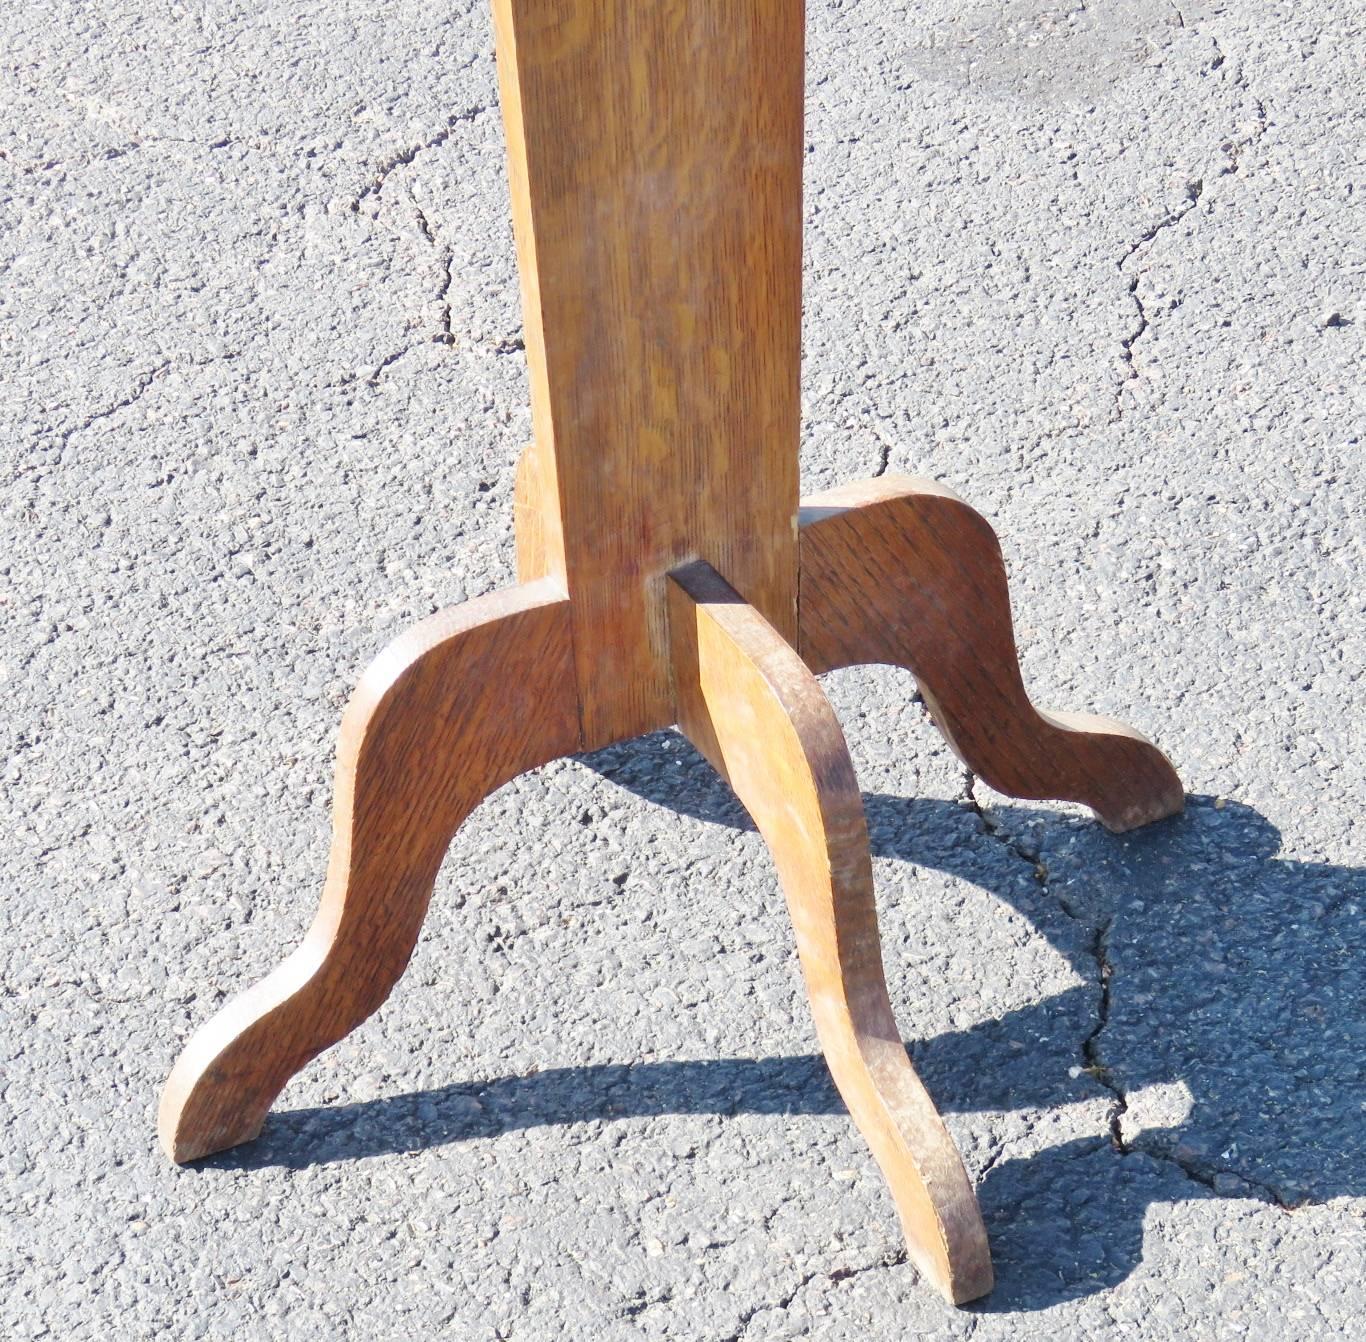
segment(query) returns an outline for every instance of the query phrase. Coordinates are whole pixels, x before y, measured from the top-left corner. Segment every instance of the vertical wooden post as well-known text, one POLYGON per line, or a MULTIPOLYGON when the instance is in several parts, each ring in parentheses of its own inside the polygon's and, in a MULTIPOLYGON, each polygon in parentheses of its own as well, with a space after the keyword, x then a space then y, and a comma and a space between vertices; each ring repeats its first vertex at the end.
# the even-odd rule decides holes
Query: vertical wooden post
POLYGON ((789 640, 796 636, 804 2, 784 0, 493 0, 522 289, 546 564, 569 590, 585 749, 646 731, 672 720, 665 574, 690 559, 706 559, 789 640))

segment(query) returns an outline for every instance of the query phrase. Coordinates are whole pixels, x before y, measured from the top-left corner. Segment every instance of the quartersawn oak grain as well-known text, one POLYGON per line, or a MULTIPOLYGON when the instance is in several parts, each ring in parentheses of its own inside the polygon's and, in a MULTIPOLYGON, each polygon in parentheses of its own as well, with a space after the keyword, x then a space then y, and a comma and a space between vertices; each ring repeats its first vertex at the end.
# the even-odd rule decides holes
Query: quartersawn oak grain
POLYGON ((1184 788, 1166 756, 1133 729, 1107 718, 1077 713, 1042 713, 1031 704, 1023 684, 1013 634, 1007 579, 998 541, 988 522, 951 491, 931 480, 890 476, 845 485, 804 500, 800 515, 800 650, 815 672, 858 663, 889 663, 912 671, 935 722, 965 764, 1000 793, 1024 798, 1078 801, 1092 807, 1107 827, 1118 833, 1177 813, 1184 806, 1184 788))
POLYGON ((353 1030, 385 1000, 410 960, 442 857, 460 823, 488 793, 520 773, 579 748, 567 599, 557 581, 549 579, 479 599, 433 616, 396 639, 368 668, 344 712, 337 757, 332 850, 320 908, 300 947, 267 978, 227 1004, 191 1038, 164 1088, 158 1117, 161 1142, 170 1158, 181 1163, 248 1141, 259 1133, 267 1110, 288 1079, 318 1053, 353 1030))
POLYGON ((678 724, 696 747, 731 783, 772 852, 785 891, 819 1039, 834 1080, 888 1182, 905 1229, 909 1255, 925 1276, 956 1304, 987 1294, 994 1281, 985 1231, 964 1166, 927 1092, 912 1068, 892 1013, 882 963, 865 816, 851 760, 835 714, 812 674, 789 644, 711 568, 702 561, 674 572, 669 596, 678 724))
POLYGON ((542 512, 544 571, 562 576, 571 599, 586 749, 650 730, 671 717, 663 586, 668 570, 697 556, 708 559, 791 640, 795 638, 802 218, 804 3, 798 0, 493 0, 538 466, 552 506, 542 512))

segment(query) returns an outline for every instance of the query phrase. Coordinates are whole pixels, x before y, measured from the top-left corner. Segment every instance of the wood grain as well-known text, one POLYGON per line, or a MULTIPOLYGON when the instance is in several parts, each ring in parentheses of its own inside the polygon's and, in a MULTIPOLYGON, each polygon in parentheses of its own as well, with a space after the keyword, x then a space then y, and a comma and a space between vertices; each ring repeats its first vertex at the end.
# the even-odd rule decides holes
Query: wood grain
POLYGON ((666 571, 697 556, 710 561, 791 640, 796 634, 796 515, 799 402, 804 4, 795 0, 493 0, 535 437, 546 471, 539 552, 570 593, 586 749, 650 730, 671 720, 665 604, 666 571))
POLYGON ((159 1109, 161 1142, 172 1159, 181 1163, 255 1138, 271 1104, 288 1079, 317 1054, 352 1030, 382 1004, 411 958, 441 860, 459 824, 486 794, 523 771, 578 749, 579 741, 567 602, 559 582, 548 580, 472 601, 429 618, 392 643, 366 671, 344 714, 338 751, 332 852, 321 905, 303 943, 269 977, 230 1002, 192 1037, 167 1082, 159 1109))
POLYGON ((1013 635, 1007 580, 999 545, 990 524, 951 491, 929 480, 893 476, 849 484, 803 501, 800 517, 800 647, 806 662, 817 672, 857 663, 882 662, 910 669, 937 724, 966 766, 999 792, 1022 798, 1078 801, 1092 807, 1108 829, 1123 831, 1181 812, 1185 791, 1172 765, 1155 746, 1125 724, 1088 714, 1041 713, 1030 702, 1023 683, 1013 635))
POLYGON ((552 464, 534 442, 524 447, 517 461, 514 492, 514 526, 517 574, 519 583, 531 583, 551 575, 554 567, 548 557, 547 529, 557 525, 552 464))
POLYGON ((934 1104, 909 1062, 890 1007, 883 971, 864 812, 848 751, 832 709, 810 672, 783 638, 704 562, 674 572, 669 604, 679 726, 733 786, 771 849, 786 896, 820 1043, 840 1092, 884 1173, 904 1225, 910 1257, 947 1298, 960 1304, 992 1289, 992 1271, 986 1237, 970 1182, 934 1104))

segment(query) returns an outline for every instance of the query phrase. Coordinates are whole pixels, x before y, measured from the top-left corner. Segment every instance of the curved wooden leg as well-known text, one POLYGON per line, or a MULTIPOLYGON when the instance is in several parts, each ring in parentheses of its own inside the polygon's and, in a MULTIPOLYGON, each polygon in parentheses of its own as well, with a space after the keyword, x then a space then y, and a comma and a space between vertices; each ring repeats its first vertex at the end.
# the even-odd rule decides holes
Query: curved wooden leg
POLYGON ((999 545, 990 524, 952 492, 934 482, 907 477, 885 477, 844 486, 803 501, 801 512, 799 613, 801 653, 815 672, 866 662, 887 662, 913 671, 934 720, 967 766, 1000 792, 1024 798, 1076 800, 1091 806, 1108 829, 1123 831, 1178 813, 1184 805, 1183 785, 1166 757, 1144 737, 1118 721, 1084 714, 1041 713, 1030 703, 1021 676, 1013 635, 1007 581, 999 545))
POLYGON ((908 1059, 890 1007, 882 964, 867 836, 860 794, 840 728, 822 691, 794 650, 705 563, 695 563, 670 575, 670 620, 677 706, 682 730, 734 787, 772 851, 786 894, 819 1038, 836 1084, 885 1175, 902 1220, 912 1261, 955 1304, 989 1292, 993 1279, 987 1240, 972 1187, 948 1132, 908 1059))
POLYGON ((529 768, 577 750, 579 739, 567 600, 557 583, 546 581, 507 590, 437 614, 396 639, 366 671, 342 718, 336 777, 333 844, 321 906, 301 946, 264 980, 233 1000, 191 1038, 165 1086, 159 1113, 160 1140, 173 1161, 184 1162, 242 1143, 258 1135, 268 1109, 288 1079, 324 1049, 348 1034, 383 1002, 409 962, 439 866, 456 828, 487 793, 529 768))

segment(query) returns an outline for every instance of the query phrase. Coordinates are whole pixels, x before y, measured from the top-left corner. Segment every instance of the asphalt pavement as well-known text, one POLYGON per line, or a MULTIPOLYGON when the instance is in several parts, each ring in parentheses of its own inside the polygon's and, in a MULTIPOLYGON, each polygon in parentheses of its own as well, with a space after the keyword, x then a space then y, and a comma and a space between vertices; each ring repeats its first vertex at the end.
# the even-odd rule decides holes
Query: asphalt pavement
POLYGON ((776 879, 763 845, 718 777, 672 732, 540 769, 495 793, 456 837, 414 964, 383 1011, 291 1082, 258 1142, 182 1171, 154 1143, 156 1093, 190 1030, 281 958, 311 918, 326 858, 332 760, 339 710, 368 658, 415 619, 512 581, 513 464, 531 425, 489 23, 484 0, 22 0, 0 22, 0 939, 0 1337, 9 1338, 857 1339, 1326 1338, 1366 1331, 1366 732, 1365 165, 1366 7, 1361 3, 809 0, 803 475, 808 489, 891 470, 943 479, 993 520, 1009 566, 1025 675, 1037 703, 1125 718, 1172 755, 1192 796, 1184 817, 1117 839, 1073 806, 1012 802, 967 776, 926 720, 906 674, 876 667, 826 677, 865 788, 892 998, 910 1050, 977 1179, 999 1277, 988 1300, 954 1312, 907 1265, 890 1201, 819 1060, 776 879))

